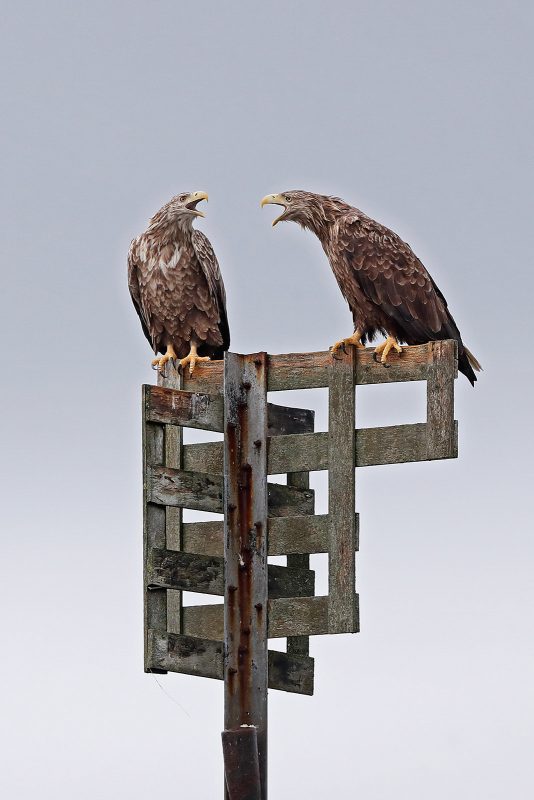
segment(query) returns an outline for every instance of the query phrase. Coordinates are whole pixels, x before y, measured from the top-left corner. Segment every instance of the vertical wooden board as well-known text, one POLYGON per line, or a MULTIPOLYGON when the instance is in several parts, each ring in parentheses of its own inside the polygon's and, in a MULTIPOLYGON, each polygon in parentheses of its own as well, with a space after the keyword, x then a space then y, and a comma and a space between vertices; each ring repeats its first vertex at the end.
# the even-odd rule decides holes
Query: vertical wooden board
MULTIPOLYGON (((182 449, 183 445, 183 430, 181 426, 165 425, 165 457, 164 464, 168 467, 180 469, 183 465, 182 449)), ((182 525, 183 513, 181 508, 168 506, 165 508, 166 522, 166 545, 168 549, 182 550, 182 525)), ((175 633, 181 633, 182 629, 181 619, 182 603, 182 591, 167 590, 167 615, 166 630, 175 633)), ((168 363, 164 375, 158 374, 158 385, 167 388, 180 390, 182 386, 182 378, 181 374, 172 363, 168 363)))
POLYGON ((328 625, 330 633, 346 633, 356 631, 358 626, 355 586, 355 560, 354 555, 356 542, 355 497, 355 391, 354 387, 355 373, 355 348, 349 347, 347 352, 331 358, 329 389, 329 414, 328 459, 329 466, 328 489, 329 523, 329 582, 328 625))
POLYGON ((452 340, 432 342, 433 361, 429 371, 427 382, 427 457, 431 459, 449 458, 456 456, 456 436, 454 416, 454 380, 457 375, 457 343, 452 340))
MULTIPOLYGON (((287 637, 287 653, 294 656, 309 656, 309 637, 305 636, 287 637)), ((296 488, 304 490, 310 488, 309 472, 301 472, 299 473, 288 473, 287 478, 287 484, 296 488)), ((291 554, 287 556, 287 566, 308 569, 310 568, 310 558, 309 554, 291 554)))
POLYGON ((143 388, 142 417, 143 486, 143 552, 144 556, 143 577, 144 609, 144 665, 145 671, 159 671, 150 669, 148 634, 149 628, 166 630, 167 618, 167 594, 164 589, 152 590, 147 590, 147 571, 149 554, 152 548, 166 546, 166 532, 165 509, 154 504, 148 502, 147 468, 149 464, 162 464, 164 459, 164 435, 163 426, 155 423, 147 423, 146 418, 146 392, 143 388))
POLYGON ((267 797, 267 687, 268 683, 267 622, 268 583, 267 578, 267 411, 266 388, 266 353, 243 356, 226 352, 224 379, 225 408, 224 473, 224 525, 225 593, 224 616, 225 658, 224 669, 225 731, 253 725, 257 731, 262 797, 267 797))

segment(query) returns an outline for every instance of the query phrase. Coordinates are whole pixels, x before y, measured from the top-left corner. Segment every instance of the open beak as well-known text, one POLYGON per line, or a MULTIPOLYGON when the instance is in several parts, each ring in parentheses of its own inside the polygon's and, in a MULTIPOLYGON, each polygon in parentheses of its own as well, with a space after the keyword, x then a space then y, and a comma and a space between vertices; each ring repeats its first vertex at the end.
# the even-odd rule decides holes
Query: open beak
POLYGON ((195 214, 195 216, 203 217, 205 216, 203 212, 197 210, 196 206, 200 201, 204 200, 208 201, 208 195, 206 192, 198 191, 190 194, 190 198, 185 205, 186 208, 195 214))
POLYGON ((284 212, 279 216, 273 220, 272 224, 273 228, 279 221, 283 219, 284 215, 287 205, 282 195, 278 194, 271 194, 265 196, 261 201, 260 207, 263 207, 268 204, 273 204, 280 205, 284 207, 284 212))

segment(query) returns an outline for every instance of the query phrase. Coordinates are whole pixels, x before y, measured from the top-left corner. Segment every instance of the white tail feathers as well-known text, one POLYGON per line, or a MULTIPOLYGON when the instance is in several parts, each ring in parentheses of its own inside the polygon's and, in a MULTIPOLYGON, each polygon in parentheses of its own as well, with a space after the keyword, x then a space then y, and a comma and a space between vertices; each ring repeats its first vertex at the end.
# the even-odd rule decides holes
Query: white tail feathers
POLYGON ((470 365, 475 371, 479 372, 483 370, 480 364, 473 354, 469 351, 467 347, 464 346, 464 350, 470 365))

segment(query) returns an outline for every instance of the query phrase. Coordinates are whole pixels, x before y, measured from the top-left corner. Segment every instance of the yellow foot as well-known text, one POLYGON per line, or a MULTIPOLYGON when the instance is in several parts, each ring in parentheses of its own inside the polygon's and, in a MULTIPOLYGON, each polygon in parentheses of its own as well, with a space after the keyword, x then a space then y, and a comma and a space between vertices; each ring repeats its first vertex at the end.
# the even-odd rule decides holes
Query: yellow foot
POLYGON ((361 334, 357 329, 354 334, 351 336, 338 341, 331 348, 332 355, 335 356, 337 352, 341 349, 345 350, 345 345, 350 345, 354 346, 358 348, 365 349, 363 344, 361 342, 361 334))
POLYGON ((386 340, 375 348, 374 355, 375 362, 376 361, 380 360, 380 363, 387 366, 387 358, 391 350, 394 349, 398 354, 402 354, 402 348, 394 337, 388 336, 386 340), (376 358, 380 355, 380 359, 376 358))
POLYGON ((201 357, 197 355, 196 350, 192 349, 190 353, 179 361, 179 369, 184 369, 189 363, 189 374, 192 375, 194 371, 197 362, 207 362, 211 360, 210 357, 201 357))
POLYGON ((152 360, 152 367, 157 371, 163 374, 166 363, 171 360, 176 360, 177 356, 172 345, 168 345, 166 352, 163 356, 156 358, 152 360))

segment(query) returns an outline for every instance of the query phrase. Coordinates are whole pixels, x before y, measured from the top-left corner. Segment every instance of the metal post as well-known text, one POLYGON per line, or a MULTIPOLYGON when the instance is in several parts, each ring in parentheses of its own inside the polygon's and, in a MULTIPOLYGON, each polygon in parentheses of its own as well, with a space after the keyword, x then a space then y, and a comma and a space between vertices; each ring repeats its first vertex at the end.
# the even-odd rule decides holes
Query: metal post
POLYGON ((267 446, 267 357, 265 353, 246 355, 226 353, 224 376, 224 518, 225 601, 224 608, 224 709, 225 799, 230 800, 267 800, 267 688, 268 684, 267 617, 268 584, 267 579, 267 446), (250 764, 256 750, 258 766, 250 764), (255 736, 246 736, 251 727, 255 728, 255 736), (226 757, 232 753, 232 763, 226 757))

